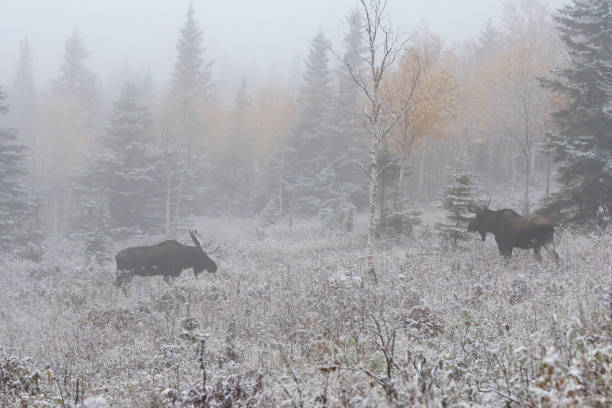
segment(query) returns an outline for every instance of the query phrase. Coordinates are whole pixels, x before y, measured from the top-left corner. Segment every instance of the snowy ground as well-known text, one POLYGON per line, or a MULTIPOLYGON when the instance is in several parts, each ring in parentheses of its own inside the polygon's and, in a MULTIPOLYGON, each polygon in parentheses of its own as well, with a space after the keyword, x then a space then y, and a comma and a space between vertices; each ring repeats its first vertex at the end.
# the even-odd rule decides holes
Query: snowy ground
POLYGON ((113 287, 114 267, 111 262, 101 267, 86 265, 81 255, 66 243, 54 243, 40 264, 4 259, 0 263, 0 406, 69 406, 90 396, 87 406, 139 407, 182 406, 271 406, 304 407, 443 406, 611 406, 612 396, 612 236, 583 236, 560 232, 556 239, 562 262, 558 267, 548 259, 538 265, 530 252, 518 250, 510 263, 500 260, 491 237, 484 244, 475 237, 465 252, 442 253, 435 243, 418 237, 379 243, 376 285, 363 270, 365 225, 358 222, 353 232, 334 231, 319 223, 305 222, 269 227, 258 235, 254 221, 203 219, 197 225, 202 237, 224 242, 224 247, 214 258, 220 266, 216 275, 204 273, 197 280, 189 270, 168 286, 160 278, 135 278, 127 295, 113 287), (206 402, 202 405, 204 374, 206 402))

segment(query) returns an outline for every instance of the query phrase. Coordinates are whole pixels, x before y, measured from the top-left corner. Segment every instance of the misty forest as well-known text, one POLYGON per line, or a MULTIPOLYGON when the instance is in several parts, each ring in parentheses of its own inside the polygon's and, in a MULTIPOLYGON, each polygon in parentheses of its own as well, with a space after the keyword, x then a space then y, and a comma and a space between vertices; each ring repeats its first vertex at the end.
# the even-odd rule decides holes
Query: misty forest
POLYGON ((461 41, 437 33, 426 23, 402 27, 388 0, 359 0, 338 18, 337 31, 313 30, 291 69, 234 69, 231 82, 210 53, 209 29, 201 22, 209 3, 171 3, 180 10, 181 24, 160 54, 171 55, 166 75, 151 62, 106 74, 97 68, 83 28, 66 25, 57 66, 43 68, 43 50, 25 36, 10 46, 11 73, 0 77, 0 401, 2 407, 503 407, 612 407, 612 235, 607 227, 612 209, 612 2, 605 0, 570 0, 549 5, 545 0, 508 0, 490 20, 474 21, 475 35, 461 41))

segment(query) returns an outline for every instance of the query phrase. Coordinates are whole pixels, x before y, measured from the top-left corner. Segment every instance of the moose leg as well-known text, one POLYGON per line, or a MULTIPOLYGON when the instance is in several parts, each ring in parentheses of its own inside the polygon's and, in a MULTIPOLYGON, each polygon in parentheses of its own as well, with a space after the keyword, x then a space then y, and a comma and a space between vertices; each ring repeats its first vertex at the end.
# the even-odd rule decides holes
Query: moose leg
POLYGON ((507 259, 511 258, 512 254, 513 247, 511 246, 502 245, 498 245, 498 250, 499 248, 500 255, 507 259))
POLYGON ((537 243, 534 246, 534 254, 535 258, 538 262, 542 262, 542 258, 541 249, 542 248, 541 244, 537 243))
POLYGON ((163 276, 164 281, 168 284, 170 284, 171 279, 173 280, 180 276, 181 271, 179 269, 178 271, 176 270, 169 269, 164 271, 163 276))
POLYGON ((122 289, 123 292, 126 297, 128 296, 128 288, 129 284, 133 279, 134 273, 133 275, 133 270, 118 270, 118 275, 116 281, 116 286, 122 289))
POLYGON ((558 254, 555 249, 554 242, 552 241, 547 241, 543 243, 543 245, 546 250, 553 258, 556 263, 559 263, 560 258, 558 254))

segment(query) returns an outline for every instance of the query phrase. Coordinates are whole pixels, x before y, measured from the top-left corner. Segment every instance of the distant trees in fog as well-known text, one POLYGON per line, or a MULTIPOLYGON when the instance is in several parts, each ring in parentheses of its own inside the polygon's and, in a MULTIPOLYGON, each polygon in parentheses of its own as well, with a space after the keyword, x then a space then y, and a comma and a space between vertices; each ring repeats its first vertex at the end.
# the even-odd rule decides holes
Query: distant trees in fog
POLYGON ((105 88, 87 62, 89 52, 76 30, 68 37, 59 74, 49 87, 35 86, 36 53, 25 40, 20 47, 19 64, 3 108, 12 105, 2 131, 5 146, 10 139, 31 150, 19 149, 19 164, 13 171, 26 177, 18 189, 42 205, 30 207, 49 233, 102 231, 114 238, 155 231, 172 237, 195 216, 227 214, 249 217, 259 216, 263 225, 283 218, 319 216, 341 224, 358 209, 369 207, 373 223, 389 226, 388 216, 398 220, 412 212, 417 200, 436 200, 455 174, 445 172, 445 165, 460 157, 469 157, 473 174, 483 180, 483 188, 493 196, 503 194, 528 213, 538 206, 539 199, 550 191, 551 177, 557 170, 562 190, 552 193, 545 209, 569 220, 586 220, 598 205, 612 205, 608 138, 610 113, 609 42, 607 38, 609 3, 593 0, 563 8, 551 24, 549 12, 539 0, 509 3, 500 28, 488 23, 477 40, 448 48, 438 36, 422 28, 387 54, 393 36, 375 38, 372 52, 366 15, 358 8, 349 15, 341 44, 337 48, 320 31, 312 39, 302 74, 291 78, 295 98, 285 84, 258 81, 252 72, 245 72, 231 108, 222 107, 215 92, 212 65, 194 8, 190 6, 177 40, 177 58, 166 86, 157 87, 154 95, 151 70, 127 78, 119 96, 108 103, 103 98, 105 88), (587 25, 580 16, 588 11, 598 23, 587 25))
MULTIPOLYGON (((0 127, 0 231, 2 231, 0 238, 0 249, 4 250, 11 249, 15 244, 16 239, 26 237, 32 227, 31 223, 33 219, 29 193, 26 188, 27 162, 26 146, 18 140, 17 129, 0 127)), ((6 95, 0 86, 0 115, 7 115, 9 108, 6 102, 6 95)))

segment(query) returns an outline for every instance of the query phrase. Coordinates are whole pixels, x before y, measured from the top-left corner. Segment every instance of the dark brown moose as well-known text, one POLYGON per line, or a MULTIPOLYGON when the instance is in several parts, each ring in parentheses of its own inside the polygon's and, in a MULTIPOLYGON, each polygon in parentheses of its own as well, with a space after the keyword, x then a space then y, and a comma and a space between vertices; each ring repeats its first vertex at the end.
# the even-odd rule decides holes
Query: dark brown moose
POLYGON ((218 247, 208 254, 196 236, 197 231, 189 231, 190 236, 196 246, 183 245, 173 240, 168 240, 152 246, 131 247, 120 251, 115 257, 117 269, 117 276, 116 285, 120 286, 131 281, 134 276, 147 276, 162 275, 167 284, 171 278, 179 277, 183 270, 192 268, 196 277, 205 269, 211 273, 216 273, 217 265, 208 255, 214 253, 218 247))
POLYGON ((544 247, 557 263, 559 260, 559 256, 555 249, 553 238, 554 227, 548 219, 539 215, 527 216, 521 216, 511 209, 491 210, 486 206, 481 207, 470 205, 469 210, 477 215, 469 224, 468 232, 478 231, 484 242, 487 232, 494 234, 500 254, 507 258, 511 258, 513 248, 534 249, 534 255, 537 261, 542 261, 541 248, 544 247))

